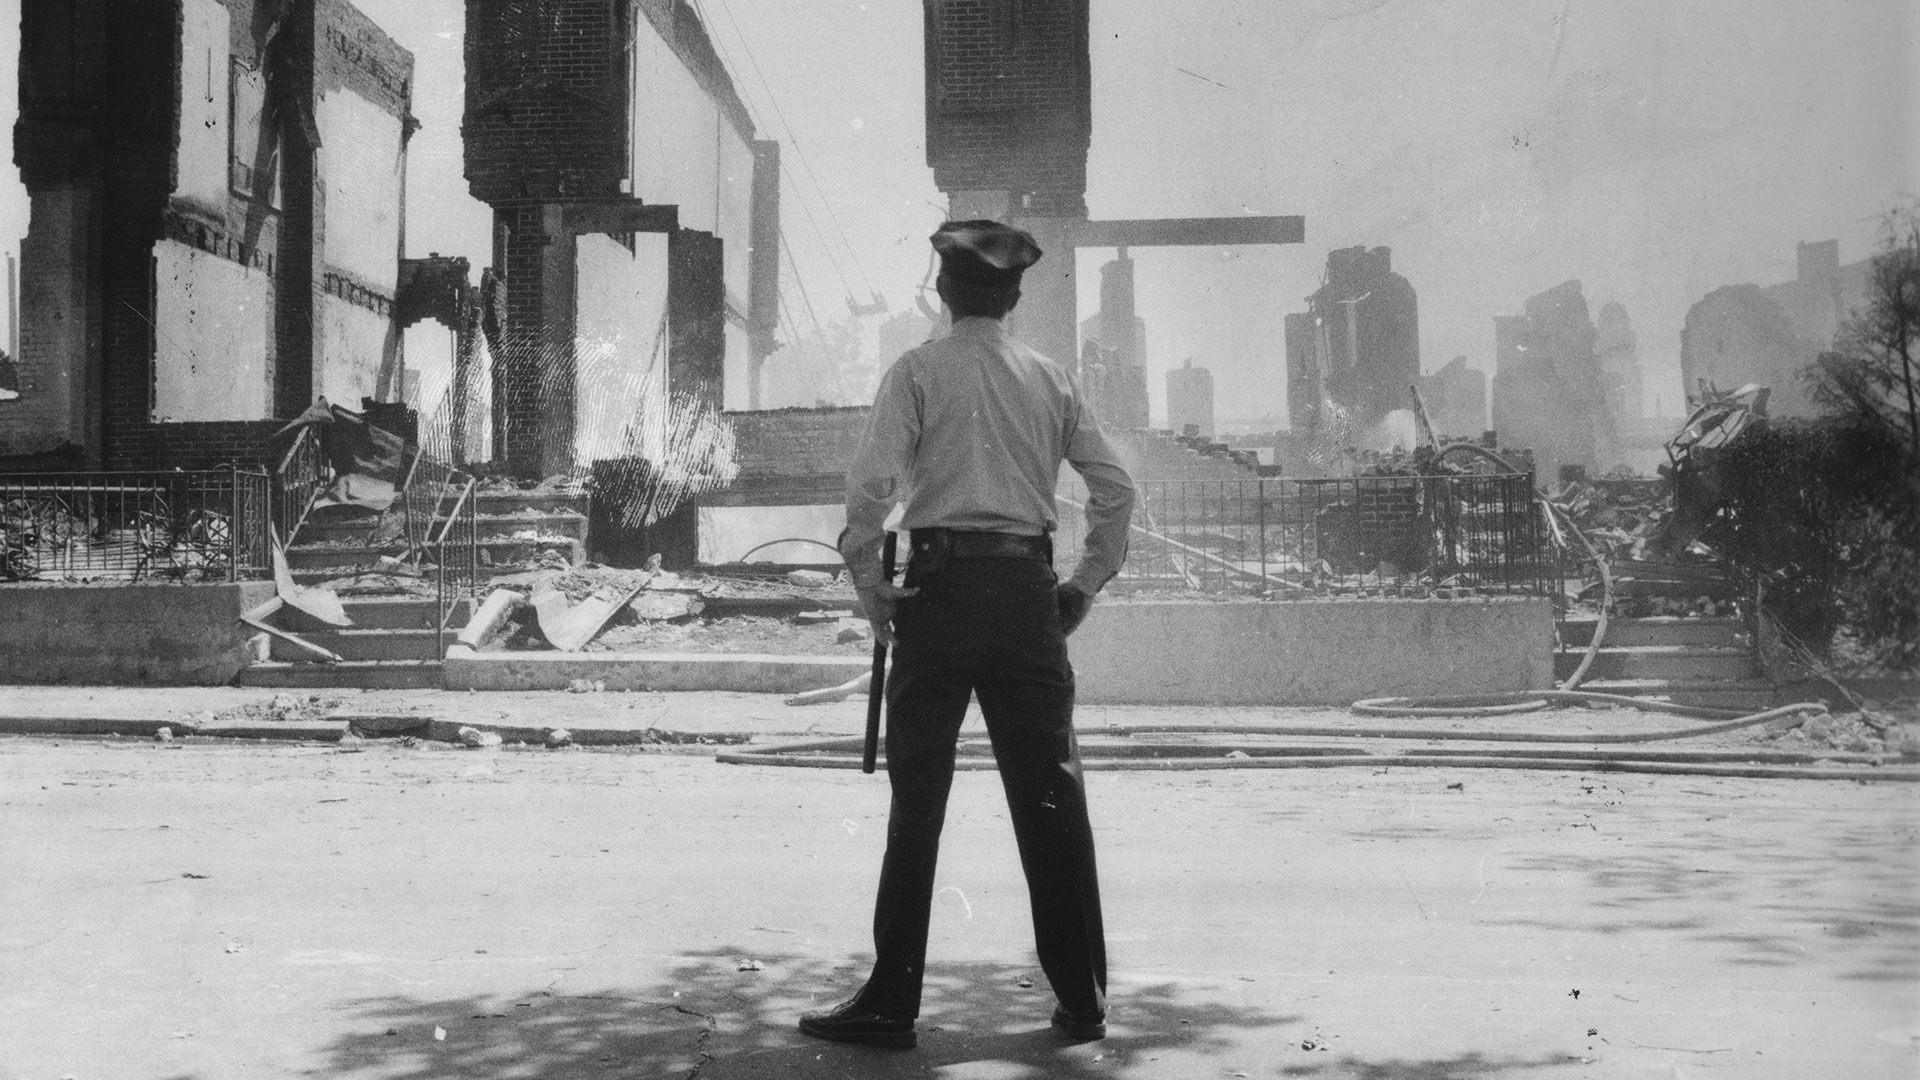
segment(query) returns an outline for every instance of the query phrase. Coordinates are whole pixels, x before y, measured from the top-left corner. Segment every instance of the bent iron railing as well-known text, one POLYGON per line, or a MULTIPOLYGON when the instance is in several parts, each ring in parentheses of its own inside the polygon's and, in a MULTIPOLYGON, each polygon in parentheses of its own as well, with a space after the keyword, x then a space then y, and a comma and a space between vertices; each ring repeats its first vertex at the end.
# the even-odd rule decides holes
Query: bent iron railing
MULTIPOLYGON (((1117 582, 1123 588, 1255 593, 1279 599, 1319 595, 1424 595, 1445 589, 1482 593, 1542 594, 1555 571, 1548 560, 1528 474, 1502 474, 1300 480, 1281 478, 1136 482, 1136 507, 1130 530, 1130 554, 1117 582)), ((1071 569, 1084 541, 1085 487, 1070 477, 1057 494, 1056 566, 1071 569)))
POLYGON ((326 489, 329 479, 329 469, 315 425, 300 428, 286 454, 282 456, 273 476, 274 506, 274 523, 278 537, 283 544, 292 545, 319 495, 326 489))
POLYGON ((233 581, 271 576, 271 479, 265 472, 228 467, 197 471, 119 471, 0 474, 0 580, 123 581, 233 581))
POLYGON ((444 659, 451 618, 461 599, 472 597, 479 584, 477 502, 477 479, 461 472, 464 481, 452 495, 452 505, 444 516, 435 515, 439 525, 437 532, 429 531, 425 546, 425 556, 430 561, 435 581, 437 609, 436 627, 438 655, 444 659))

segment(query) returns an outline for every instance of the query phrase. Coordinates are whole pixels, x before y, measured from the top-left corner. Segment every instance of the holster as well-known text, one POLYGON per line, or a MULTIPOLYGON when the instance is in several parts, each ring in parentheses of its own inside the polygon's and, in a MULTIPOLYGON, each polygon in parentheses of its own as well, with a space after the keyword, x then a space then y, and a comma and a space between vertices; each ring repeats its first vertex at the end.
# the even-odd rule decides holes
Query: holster
POLYGON ((937 580, 944 572, 951 558, 954 534, 948 528, 912 529, 910 536, 910 552, 903 580, 905 587, 917 588, 937 580))

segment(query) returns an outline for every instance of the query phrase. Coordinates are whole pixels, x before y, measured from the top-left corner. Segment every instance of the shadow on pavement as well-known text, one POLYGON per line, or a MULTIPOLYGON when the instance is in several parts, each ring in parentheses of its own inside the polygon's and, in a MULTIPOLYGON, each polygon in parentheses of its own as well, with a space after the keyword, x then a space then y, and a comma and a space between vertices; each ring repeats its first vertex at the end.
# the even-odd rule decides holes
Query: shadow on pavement
POLYGON ((1099 1043, 1071 1043, 1047 1025, 1054 1000, 1038 970, 995 964, 947 964, 928 982, 916 1050, 892 1051, 824 1042, 801 1035, 794 1027, 800 1012, 831 1005, 851 993, 864 969, 809 957, 760 955, 758 971, 740 971, 743 952, 722 949, 678 958, 658 981, 592 989, 538 988, 517 995, 432 998, 392 995, 346 1005, 348 1031, 322 1050, 322 1074, 332 1076, 519 1078, 606 1077, 849 1077, 918 1075, 965 1064, 965 1075, 1004 1077, 1113 1077, 1118 1067, 1161 1055, 1189 1057, 1217 1069, 1224 1060, 1255 1062, 1289 1039, 1297 1041, 1300 1019, 1223 1002, 1203 987, 1130 985, 1114 998, 1110 1036, 1099 1043))

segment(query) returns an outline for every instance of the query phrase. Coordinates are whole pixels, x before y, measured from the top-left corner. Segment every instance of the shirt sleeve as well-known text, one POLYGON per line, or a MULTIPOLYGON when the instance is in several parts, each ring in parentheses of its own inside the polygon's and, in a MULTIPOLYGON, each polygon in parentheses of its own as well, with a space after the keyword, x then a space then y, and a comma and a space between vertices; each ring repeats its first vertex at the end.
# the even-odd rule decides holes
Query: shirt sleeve
POLYGON ((1098 592, 1119 570, 1127 555, 1131 515, 1135 500, 1135 489, 1115 450, 1090 410, 1086 409, 1076 394, 1065 458, 1086 483, 1090 495, 1085 506, 1086 532, 1082 557, 1069 581, 1090 596, 1098 592))
POLYGON ((895 505, 905 499, 921 429, 921 412, 918 389, 905 361, 896 362, 882 378, 868 421, 847 471, 846 528, 840 536, 839 548, 856 588, 870 588, 883 579, 881 552, 885 520, 895 505))

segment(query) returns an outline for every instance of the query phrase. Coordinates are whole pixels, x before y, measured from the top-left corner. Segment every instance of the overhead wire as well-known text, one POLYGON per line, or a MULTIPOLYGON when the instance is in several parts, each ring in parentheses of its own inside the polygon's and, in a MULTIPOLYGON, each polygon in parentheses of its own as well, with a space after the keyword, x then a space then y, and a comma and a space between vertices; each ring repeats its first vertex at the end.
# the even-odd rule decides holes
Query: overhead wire
MULTIPOLYGON (((714 0, 725 16, 751 67, 763 93, 785 132, 787 141, 799 158, 829 220, 844 246, 855 271, 870 294, 875 292, 855 249, 826 196, 825 190, 781 106, 743 33, 726 0, 714 0)), ((838 262, 833 258, 823 233, 821 239, 836 270, 840 274, 838 262)), ((812 214, 804 199, 800 199, 802 207, 812 221, 812 214)), ((851 295, 853 289, 842 274, 842 281, 851 295)), ((793 186, 797 197, 801 194, 796 181, 793 186)))

